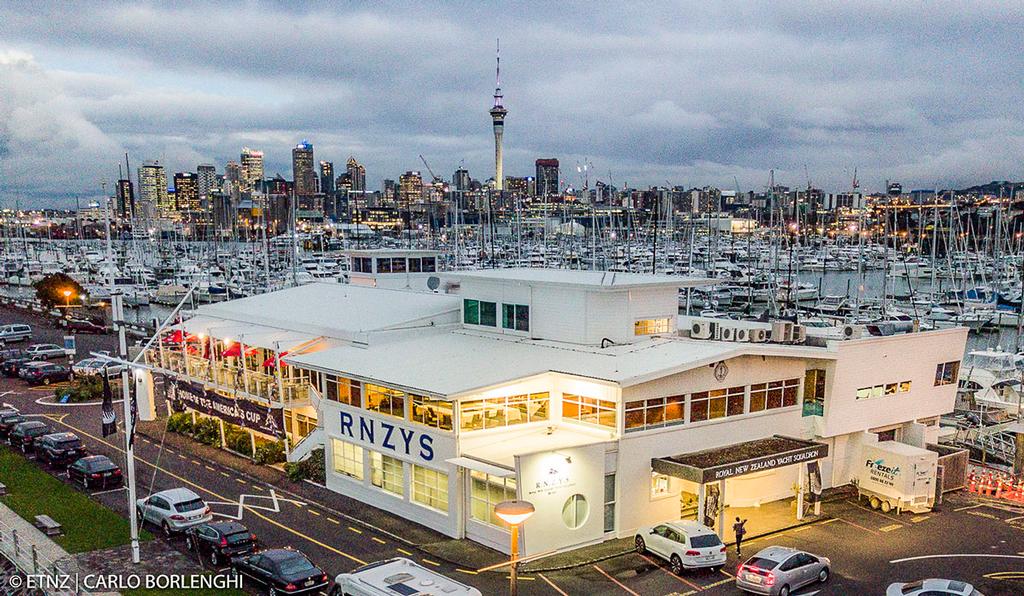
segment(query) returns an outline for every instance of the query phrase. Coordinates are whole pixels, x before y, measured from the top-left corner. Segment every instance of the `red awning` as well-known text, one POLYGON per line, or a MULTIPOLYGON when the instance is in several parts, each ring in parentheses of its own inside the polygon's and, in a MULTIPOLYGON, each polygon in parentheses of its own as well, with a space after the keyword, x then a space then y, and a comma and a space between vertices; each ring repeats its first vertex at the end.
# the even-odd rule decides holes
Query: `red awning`
MULTIPOLYGON (((241 352, 241 344, 238 342, 233 343, 227 348, 222 352, 222 357, 239 357, 241 352)), ((246 347, 246 356, 251 356, 258 350, 253 347, 246 347)))
POLYGON ((202 340, 196 335, 190 335, 179 329, 177 329, 162 338, 164 343, 181 343, 184 341, 196 342, 202 340))
MULTIPOLYGON (((262 365, 263 367, 272 368, 276 367, 276 358, 272 355, 264 361, 262 365)), ((279 357, 282 358, 288 354, 288 350, 283 352, 281 352, 279 357)), ((281 363, 287 367, 287 363, 281 363)))

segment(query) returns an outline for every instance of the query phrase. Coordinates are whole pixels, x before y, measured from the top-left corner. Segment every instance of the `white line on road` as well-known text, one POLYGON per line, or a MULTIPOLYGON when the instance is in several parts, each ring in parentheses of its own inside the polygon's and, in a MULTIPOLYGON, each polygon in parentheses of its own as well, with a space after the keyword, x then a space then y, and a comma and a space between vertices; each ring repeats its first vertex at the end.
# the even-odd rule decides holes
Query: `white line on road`
POLYGON ((964 558, 969 557, 998 558, 1024 559, 1024 556, 1018 555, 993 554, 983 553, 969 554, 971 553, 956 553, 952 554, 926 555, 893 560, 889 561, 891 564, 919 560, 939 558, 964 558))

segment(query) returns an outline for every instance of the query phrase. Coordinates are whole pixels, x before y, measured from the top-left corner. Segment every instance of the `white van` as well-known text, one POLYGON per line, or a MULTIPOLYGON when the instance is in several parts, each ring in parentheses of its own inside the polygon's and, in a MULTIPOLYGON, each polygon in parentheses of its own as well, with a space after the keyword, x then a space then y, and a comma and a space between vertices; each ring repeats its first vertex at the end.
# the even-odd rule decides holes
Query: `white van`
POLYGON ((331 596, 393 596, 397 594, 404 594, 420 596, 483 596, 479 590, 456 581, 405 558, 394 558, 369 564, 348 573, 339 574, 335 579, 335 583, 330 592, 331 596))
POLYGON ((0 327, 0 344, 27 340, 32 337, 32 327, 26 324, 11 324, 0 327))

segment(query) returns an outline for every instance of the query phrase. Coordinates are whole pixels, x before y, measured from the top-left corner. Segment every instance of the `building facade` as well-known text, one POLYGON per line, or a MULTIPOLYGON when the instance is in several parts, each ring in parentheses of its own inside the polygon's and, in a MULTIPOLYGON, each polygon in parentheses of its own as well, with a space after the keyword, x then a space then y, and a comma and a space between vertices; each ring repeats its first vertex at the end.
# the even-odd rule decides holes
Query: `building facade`
POLYGON ((263 151, 255 150, 245 146, 240 153, 240 164, 239 181, 243 190, 256 190, 262 182, 264 178, 264 155, 263 151))
POLYGON ((535 180, 536 196, 540 198, 547 198, 559 195, 559 163, 557 159, 553 158, 536 159, 535 165, 536 173, 535 180))
POLYGON ((307 141, 304 141, 292 149, 292 160, 294 191, 296 196, 303 197, 313 196, 316 192, 316 178, 314 170, 314 157, 312 144, 307 141))

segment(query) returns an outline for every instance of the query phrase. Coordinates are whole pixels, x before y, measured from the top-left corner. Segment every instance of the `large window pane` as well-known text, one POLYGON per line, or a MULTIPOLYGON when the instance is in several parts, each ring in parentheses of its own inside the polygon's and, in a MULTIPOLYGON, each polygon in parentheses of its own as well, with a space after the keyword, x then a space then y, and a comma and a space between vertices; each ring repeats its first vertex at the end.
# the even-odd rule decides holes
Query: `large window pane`
POLYGON ((374 451, 370 451, 371 484, 388 492, 402 496, 404 491, 404 469, 401 461, 374 451))
POLYGON ((485 326, 495 327, 497 323, 496 304, 497 303, 481 301, 479 305, 480 312, 479 317, 480 319, 479 324, 485 326))
POLYGON ((469 324, 479 324, 479 319, 480 315, 479 310, 479 300, 464 299, 464 323, 469 324))
POLYGON ((448 511, 448 477, 445 473, 419 466, 413 465, 412 490, 412 500, 417 503, 446 512, 448 511))
POLYGON ((344 441, 337 439, 332 439, 333 470, 337 473, 349 476, 359 480, 363 480, 363 450, 360 446, 344 441))

